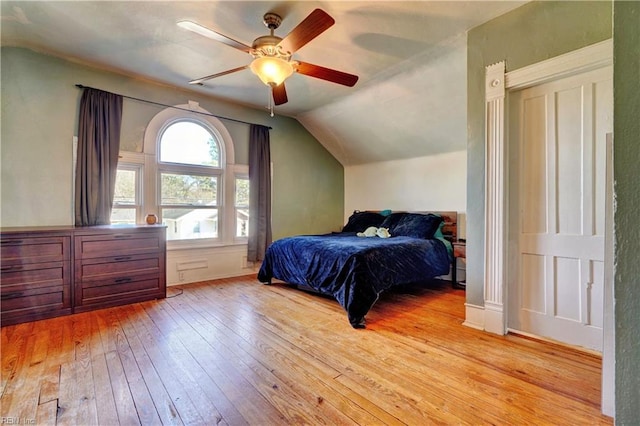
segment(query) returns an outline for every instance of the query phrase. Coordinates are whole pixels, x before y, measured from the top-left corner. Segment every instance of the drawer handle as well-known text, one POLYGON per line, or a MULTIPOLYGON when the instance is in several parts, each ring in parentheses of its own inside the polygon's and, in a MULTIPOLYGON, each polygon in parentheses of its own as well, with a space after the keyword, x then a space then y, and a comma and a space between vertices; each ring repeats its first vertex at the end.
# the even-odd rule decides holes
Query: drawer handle
POLYGON ((21 297, 24 295, 24 292, 15 292, 13 293, 3 294, 1 298, 3 300, 11 299, 21 297))
POLYGON ((21 270, 24 268, 20 265, 11 265, 9 266, 2 266, 0 270, 4 272, 5 271, 16 271, 21 270))
POLYGON ((113 259, 116 261, 122 261, 129 260, 133 257, 129 256, 120 256, 122 257, 117 257, 113 259))
POLYGON ((18 245, 23 243, 23 240, 2 240, 1 243, 3 245, 18 245))
POLYGON ((124 278, 119 278, 115 280, 115 283, 119 284, 123 283, 127 283, 132 281, 132 278, 128 277, 122 277, 124 278))
POLYGON ((114 235, 114 238, 119 239, 123 239, 130 238, 134 235, 130 234, 118 234, 114 235))

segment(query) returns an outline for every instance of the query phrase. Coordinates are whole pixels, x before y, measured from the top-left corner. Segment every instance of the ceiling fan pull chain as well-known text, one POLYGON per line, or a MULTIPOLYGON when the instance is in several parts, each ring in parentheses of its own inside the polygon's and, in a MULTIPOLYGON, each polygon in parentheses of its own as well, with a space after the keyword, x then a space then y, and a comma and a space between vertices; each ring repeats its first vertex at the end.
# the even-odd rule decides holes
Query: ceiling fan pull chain
POLYGON ((274 111, 273 92, 273 86, 271 85, 269 85, 269 91, 268 95, 269 101, 268 106, 269 104, 270 116, 273 117, 274 117, 274 111))

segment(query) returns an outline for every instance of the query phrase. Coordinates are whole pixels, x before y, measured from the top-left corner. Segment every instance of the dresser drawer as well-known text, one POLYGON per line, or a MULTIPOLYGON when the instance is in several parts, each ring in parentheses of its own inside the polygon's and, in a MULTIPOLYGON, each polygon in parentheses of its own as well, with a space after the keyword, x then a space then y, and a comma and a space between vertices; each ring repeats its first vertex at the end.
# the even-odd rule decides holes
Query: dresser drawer
POLYGON ((2 294, 3 316, 3 321, 6 315, 13 313, 13 311, 29 309, 38 310, 42 310, 48 307, 53 310, 69 306, 65 304, 65 289, 62 287, 58 288, 46 288, 34 289, 21 292, 2 294))
POLYGON ((83 259, 76 262, 76 281, 80 281, 84 283, 86 281, 125 278, 134 276, 164 273, 164 257, 154 253, 149 254, 116 256, 110 257, 83 259))
POLYGON ((34 264, 3 266, 0 276, 0 286, 3 297, 7 293, 27 290, 35 288, 50 287, 55 287, 60 288, 64 285, 70 285, 71 281, 70 270, 70 262, 65 261, 61 262, 50 262, 34 264))
POLYGON ((128 232, 124 231, 101 234, 83 235, 76 235, 75 240, 75 259, 85 259, 110 256, 117 256, 132 255, 144 253, 153 253, 164 252, 165 243, 164 236, 164 232, 159 232, 155 228, 145 232, 128 232))
POLYGON ((2 325, 7 325, 51 317, 71 313, 72 305, 71 300, 70 265, 68 261, 28 265, 18 271, 3 271, 1 275, 1 288, 0 295, 2 307, 2 325))
POLYGON ((69 236, 55 236, 53 237, 47 237, 3 238, 1 242, 0 251, 0 257, 2 260, 3 271, 6 266, 33 263, 56 261, 69 260, 71 251, 71 241, 69 236))
POLYGON ((76 302, 75 311, 80 312, 101 307, 115 306, 124 304, 165 297, 165 283, 163 279, 156 274, 150 275, 134 276, 104 280, 83 282, 80 289, 76 288, 76 302))

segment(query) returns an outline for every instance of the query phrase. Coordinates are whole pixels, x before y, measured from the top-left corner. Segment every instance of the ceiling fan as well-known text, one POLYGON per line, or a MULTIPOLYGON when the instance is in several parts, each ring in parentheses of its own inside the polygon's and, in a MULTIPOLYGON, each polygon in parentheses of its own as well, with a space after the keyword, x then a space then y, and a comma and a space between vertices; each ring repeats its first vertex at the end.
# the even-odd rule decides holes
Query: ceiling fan
POLYGON ((196 84, 200 85, 205 81, 240 71, 248 68, 259 77, 262 82, 271 87, 272 94, 275 105, 281 105, 288 101, 284 81, 295 72, 350 87, 354 86, 358 80, 358 76, 325 67, 291 59, 292 54, 332 26, 336 22, 333 18, 321 9, 315 9, 287 35, 283 38, 274 35, 274 30, 280 26, 282 19, 278 14, 268 12, 263 17, 263 21, 266 27, 270 29, 270 34, 256 38, 251 47, 194 22, 186 20, 176 23, 180 27, 217 41, 250 54, 254 59, 250 64, 220 72, 190 81, 189 84, 196 84))

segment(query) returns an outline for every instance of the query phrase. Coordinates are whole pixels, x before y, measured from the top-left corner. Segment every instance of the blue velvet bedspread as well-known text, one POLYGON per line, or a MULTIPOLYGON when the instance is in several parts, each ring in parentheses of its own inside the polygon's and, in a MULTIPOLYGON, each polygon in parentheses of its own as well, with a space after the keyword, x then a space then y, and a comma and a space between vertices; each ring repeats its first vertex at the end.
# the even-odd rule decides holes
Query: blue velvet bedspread
POLYGON ((351 326, 358 328, 364 327, 364 317, 376 301, 382 292, 396 285, 421 282, 434 277, 449 274, 450 262, 446 246, 439 239, 422 239, 399 236, 385 239, 356 237, 354 233, 334 233, 334 234, 288 237, 273 242, 267 251, 258 276, 259 281, 270 283, 273 277, 288 283, 308 286, 323 294, 332 296, 346 309, 351 326))

